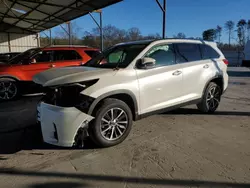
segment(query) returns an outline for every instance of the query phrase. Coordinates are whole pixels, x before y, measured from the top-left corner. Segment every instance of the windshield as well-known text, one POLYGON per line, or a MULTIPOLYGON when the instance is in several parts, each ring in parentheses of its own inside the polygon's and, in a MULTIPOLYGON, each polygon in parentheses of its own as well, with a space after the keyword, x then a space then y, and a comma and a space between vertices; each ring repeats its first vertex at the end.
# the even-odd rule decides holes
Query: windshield
POLYGON ((94 67, 103 68, 124 68, 128 66, 133 60, 147 45, 148 44, 127 44, 125 45, 121 45, 112 47, 103 52, 103 53, 96 56, 85 64, 84 66, 94 67))
POLYGON ((34 49, 30 49, 14 57, 7 62, 10 64, 21 64, 29 59, 31 58, 29 57, 31 57, 37 53, 41 50, 40 48, 36 48, 34 49))

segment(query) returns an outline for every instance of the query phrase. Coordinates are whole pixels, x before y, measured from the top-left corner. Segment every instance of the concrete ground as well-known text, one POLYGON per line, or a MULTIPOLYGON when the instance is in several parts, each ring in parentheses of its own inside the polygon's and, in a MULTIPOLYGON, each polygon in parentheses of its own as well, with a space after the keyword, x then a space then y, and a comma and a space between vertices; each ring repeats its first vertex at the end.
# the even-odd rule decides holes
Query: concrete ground
POLYGON ((73 150, 75 149, 53 147, 42 143, 40 130, 35 124, 36 104, 40 97, 25 97, 18 101, 0 104, 0 187, 16 187, 29 188, 58 187, 62 188, 67 187, 77 188, 82 187, 125 187, 129 188, 136 187, 250 187, 250 85, 250 69, 238 68, 229 68, 230 82, 229 87, 223 98, 220 106, 216 113, 212 115, 200 114, 193 105, 172 112, 155 115, 134 123, 130 136, 121 144, 112 148, 100 149, 96 148, 90 143, 83 149, 73 150))

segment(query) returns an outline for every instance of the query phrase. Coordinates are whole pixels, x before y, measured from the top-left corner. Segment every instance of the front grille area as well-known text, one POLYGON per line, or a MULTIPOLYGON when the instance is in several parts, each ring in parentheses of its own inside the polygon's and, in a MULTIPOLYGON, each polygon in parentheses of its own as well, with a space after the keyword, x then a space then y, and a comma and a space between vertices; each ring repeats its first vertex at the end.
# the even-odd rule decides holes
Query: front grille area
POLYGON ((84 112, 86 112, 94 100, 94 98, 79 93, 85 89, 81 86, 76 84, 75 85, 71 85, 53 88, 45 88, 45 95, 42 100, 44 102, 48 104, 54 105, 62 107, 75 107, 84 112))

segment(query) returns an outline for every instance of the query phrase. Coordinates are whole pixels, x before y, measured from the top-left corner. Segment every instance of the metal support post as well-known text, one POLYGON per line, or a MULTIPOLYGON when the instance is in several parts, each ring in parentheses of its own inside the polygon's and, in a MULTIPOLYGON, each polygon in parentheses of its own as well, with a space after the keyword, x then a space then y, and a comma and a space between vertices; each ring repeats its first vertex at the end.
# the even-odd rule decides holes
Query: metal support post
POLYGON ((71 30, 71 22, 68 22, 68 29, 69 41, 69 45, 72 45, 72 41, 71 30))
POLYGON ((102 52, 104 48, 103 37, 103 33, 102 18, 102 10, 97 10, 93 12, 99 13, 100 19, 100 25, 97 21, 89 11, 89 14, 94 22, 95 22, 98 27, 100 31, 100 47, 102 52))
POLYGON ((52 45, 52 34, 51 29, 49 30, 50 36, 50 45, 52 45))
POLYGON ((168 0, 163 0, 163 5, 160 5, 162 4, 158 1, 160 0, 156 0, 157 3, 161 10, 162 10, 163 16, 162 31, 162 38, 165 38, 166 34, 166 6, 167 2, 166 1, 168 0))

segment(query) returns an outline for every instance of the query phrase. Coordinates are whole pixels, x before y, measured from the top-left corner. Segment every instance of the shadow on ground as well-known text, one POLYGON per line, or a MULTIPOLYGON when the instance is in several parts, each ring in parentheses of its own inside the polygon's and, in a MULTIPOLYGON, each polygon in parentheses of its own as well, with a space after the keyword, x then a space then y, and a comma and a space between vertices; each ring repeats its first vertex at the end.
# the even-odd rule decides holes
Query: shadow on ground
MULTIPOLYGON (((146 186, 146 185, 151 186, 163 185, 164 186, 175 186, 192 187, 190 186, 205 188, 211 187, 216 188, 228 187, 235 188, 245 188, 250 187, 250 184, 244 183, 219 182, 209 181, 192 180, 170 179, 162 179, 150 178, 136 177, 116 176, 104 175, 100 175, 73 173, 46 172, 42 172, 30 171, 14 169, 6 169, 2 168, 0 171, 0 175, 16 176, 21 176, 42 178, 46 177, 47 178, 57 178, 61 180, 67 180, 67 182, 56 182, 50 183, 52 182, 46 183, 47 182, 41 183, 34 183, 31 185, 27 186, 27 188, 33 188, 54 187, 58 188, 67 187, 71 187, 73 188, 89 186, 85 181, 92 181, 93 183, 104 182, 111 185, 110 183, 136 184, 138 185, 140 184, 146 186), (77 179, 77 183, 75 182, 77 179)), ((90 186, 91 188, 91 183, 90 186)))
MULTIPOLYGON (((38 125, 34 125, 29 127, 28 127, 21 130, 15 131, 8 133, 0 134, 0 154, 12 154, 18 152, 22 150, 31 150, 35 149, 46 150, 65 150, 70 148, 64 148, 51 145, 47 144, 43 142, 41 130, 39 126, 38 125)), ((79 149, 89 149, 98 148, 89 140, 88 140, 84 142, 84 147, 82 148, 74 148, 75 150, 79 149)), ((35 152, 30 154, 32 155, 43 155, 43 153, 39 153, 35 152)), ((0 161, 3 160, 7 160, 7 158, 4 158, 0 157, 0 161)))
POLYGON ((197 109, 183 108, 179 108, 181 109, 174 110, 170 112, 163 113, 161 114, 170 115, 201 115, 205 116, 209 115, 216 116, 250 116, 250 112, 246 112, 232 111, 217 111, 213 113, 209 114, 206 114, 201 112, 197 109))
POLYGON ((69 182, 52 182, 50 183, 39 183, 33 184, 29 186, 26 187, 28 188, 79 188, 92 187, 87 184, 83 183, 69 182))
MULTIPOLYGON (((65 150, 70 148, 64 148, 58 147, 43 143, 42 139, 42 135, 40 127, 36 124, 34 124, 27 127, 21 129, 13 130, 2 133, 0 133, 0 154, 12 154, 22 150, 44 149, 48 150, 52 149, 52 150, 56 149, 57 150, 65 150)), ((227 111, 218 111, 213 114, 204 114, 200 112, 200 111, 196 109, 181 108, 170 112, 163 113, 160 115, 200 115, 204 116, 209 115, 218 116, 250 116, 250 112, 227 111)), ((84 144, 85 144, 83 148, 73 148, 76 149, 91 149, 98 148, 91 142, 89 138, 84 144)), ((44 155, 41 153, 30 153, 33 155, 44 155)), ((3 160, 7 160, 6 158, 0 157, 0 161, 3 160)))

